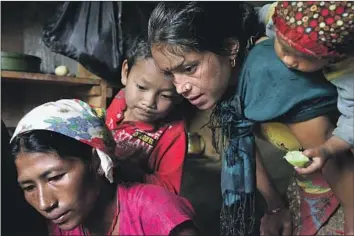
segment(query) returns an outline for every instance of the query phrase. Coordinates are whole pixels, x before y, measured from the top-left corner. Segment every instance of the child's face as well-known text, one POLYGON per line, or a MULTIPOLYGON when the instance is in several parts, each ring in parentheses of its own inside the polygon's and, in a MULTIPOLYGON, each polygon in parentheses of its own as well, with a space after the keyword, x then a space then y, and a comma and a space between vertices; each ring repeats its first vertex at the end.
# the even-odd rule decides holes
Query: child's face
POLYGON ((323 69, 328 63, 329 65, 329 59, 320 59, 318 58, 305 55, 300 52, 297 51, 286 43, 285 41, 277 37, 276 36, 274 45, 275 51, 278 56, 281 60, 288 68, 304 72, 312 72, 317 71, 323 69))
POLYGON ((171 109, 180 99, 171 80, 166 79, 165 77, 158 68, 152 58, 138 60, 132 67, 128 74, 128 65, 127 61, 123 61, 122 72, 122 84, 125 85, 125 96, 127 107, 125 114, 125 120, 149 122, 153 122, 166 116, 171 109))

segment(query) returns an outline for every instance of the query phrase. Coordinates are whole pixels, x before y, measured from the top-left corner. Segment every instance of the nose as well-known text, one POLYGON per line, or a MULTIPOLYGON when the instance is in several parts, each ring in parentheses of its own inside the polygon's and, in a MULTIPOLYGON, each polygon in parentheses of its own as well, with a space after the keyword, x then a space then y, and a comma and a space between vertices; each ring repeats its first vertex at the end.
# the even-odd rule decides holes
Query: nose
POLYGON ((39 209, 42 211, 49 212, 51 211, 58 206, 58 202, 51 191, 51 190, 44 186, 40 186, 42 187, 38 187, 38 199, 39 209))
POLYGON ((175 75, 173 82, 176 88, 176 92, 179 94, 183 94, 182 95, 188 92, 192 89, 192 85, 185 80, 182 75, 175 75))
POLYGON ((144 97, 143 104, 145 106, 149 108, 154 108, 152 109, 156 108, 156 97, 154 93, 146 93, 144 97))
POLYGON ((284 56, 283 59, 284 65, 285 63, 288 67, 292 68, 296 68, 298 64, 298 63, 295 57, 293 56, 284 56))

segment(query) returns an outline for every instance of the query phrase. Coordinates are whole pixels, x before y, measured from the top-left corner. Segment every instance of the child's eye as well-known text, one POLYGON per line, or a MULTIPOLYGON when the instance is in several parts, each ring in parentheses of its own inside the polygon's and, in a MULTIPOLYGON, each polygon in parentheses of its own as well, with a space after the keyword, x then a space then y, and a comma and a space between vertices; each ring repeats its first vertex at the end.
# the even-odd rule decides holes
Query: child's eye
POLYGON ((165 99, 167 99, 171 100, 175 97, 172 95, 170 95, 162 94, 161 96, 165 99))
POLYGON ((65 174, 61 174, 59 175, 58 175, 48 178, 49 181, 59 181, 64 175, 65 174))
POLYGON ((146 88, 137 84, 136 85, 139 90, 146 90, 146 88))

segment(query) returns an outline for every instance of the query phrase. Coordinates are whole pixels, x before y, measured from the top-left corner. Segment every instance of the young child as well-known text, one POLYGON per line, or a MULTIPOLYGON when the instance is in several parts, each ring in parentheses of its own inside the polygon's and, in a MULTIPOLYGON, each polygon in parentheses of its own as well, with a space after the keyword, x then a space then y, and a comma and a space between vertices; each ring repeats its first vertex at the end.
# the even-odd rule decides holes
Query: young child
POLYGON ((307 168, 297 168, 298 174, 310 174, 322 168, 328 158, 334 157, 338 154, 349 150, 354 147, 354 59, 353 55, 354 43, 354 3, 347 1, 328 2, 324 1, 319 2, 309 1, 286 2, 268 4, 262 7, 259 12, 259 20, 266 25, 266 33, 268 37, 274 38, 274 45, 276 53, 286 66, 292 69, 307 72, 311 72, 322 70, 325 76, 331 83, 337 87, 338 95, 338 108, 341 114, 332 136, 321 146, 305 150, 304 154, 312 158, 313 162, 307 168))
POLYGON ((106 119, 106 124, 113 133, 114 138, 117 144, 115 152, 117 157, 124 157, 125 163, 121 171, 132 176, 139 176, 138 180, 148 183, 159 185, 179 195, 180 190, 183 166, 186 152, 186 148, 187 142, 184 122, 176 110, 171 111, 175 104, 179 103, 182 100, 176 92, 172 81, 166 79, 156 66, 150 52, 150 48, 146 40, 141 37, 139 37, 132 42, 130 49, 127 52, 127 56, 122 65, 121 80, 125 88, 119 91, 107 110, 106 119))

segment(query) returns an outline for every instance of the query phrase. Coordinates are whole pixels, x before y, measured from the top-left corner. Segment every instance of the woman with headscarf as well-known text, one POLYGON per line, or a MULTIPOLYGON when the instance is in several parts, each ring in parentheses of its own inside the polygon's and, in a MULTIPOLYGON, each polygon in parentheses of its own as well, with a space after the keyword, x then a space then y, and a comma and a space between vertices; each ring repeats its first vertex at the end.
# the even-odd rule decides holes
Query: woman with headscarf
POLYGON ((138 184, 130 184, 116 183, 114 170, 116 163, 111 159, 115 143, 102 118, 87 104, 79 100, 64 99, 54 102, 50 102, 37 107, 24 116, 18 125, 10 142, 18 174, 18 182, 24 193, 26 201, 48 220, 49 231, 51 235, 173 235, 196 234, 197 230, 192 221, 193 209, 188 201, 158 186, 138 184))

